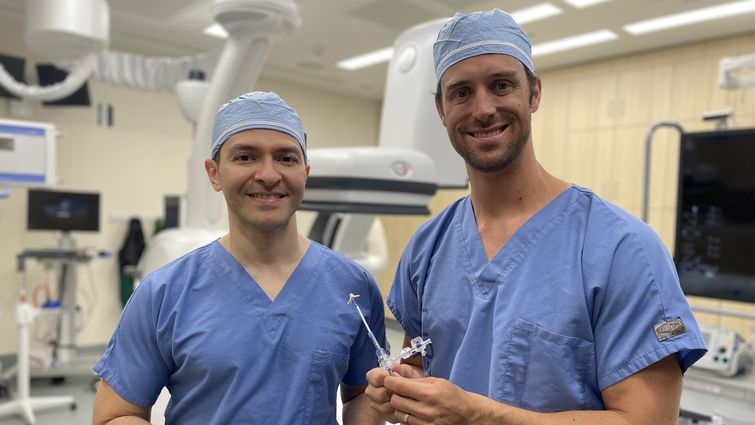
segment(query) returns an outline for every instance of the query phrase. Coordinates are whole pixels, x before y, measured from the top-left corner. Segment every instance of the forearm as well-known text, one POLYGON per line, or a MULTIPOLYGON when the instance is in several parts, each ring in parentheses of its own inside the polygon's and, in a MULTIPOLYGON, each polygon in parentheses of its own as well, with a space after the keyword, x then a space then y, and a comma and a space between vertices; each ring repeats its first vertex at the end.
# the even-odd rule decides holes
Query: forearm
POLYGON ((138 425, 151 424, 148 420, 138 416, 124 416, 116 418, 110 420, 100 421, 95 420, 94 423, 96 425, 138 425))
POLYGON ((343 425, 381 425, 385 422, 380 417, 379 413, 371 408, 369 400, 364 394, 360 394, 343 405, 343 425))
MULTIPOLYGON (((535 412, 507 405, 485 397, 474 394, 475 401, 469 414, 471 418, 470 423, 484 425, 572 425, 576 424, 587 425, 628 425, 632 423, 623 412, 615 410, 603 410, 569 411, 549 413, 535 412)), ((658 418, 653 424, 676 424, 676 418, 658 418)))

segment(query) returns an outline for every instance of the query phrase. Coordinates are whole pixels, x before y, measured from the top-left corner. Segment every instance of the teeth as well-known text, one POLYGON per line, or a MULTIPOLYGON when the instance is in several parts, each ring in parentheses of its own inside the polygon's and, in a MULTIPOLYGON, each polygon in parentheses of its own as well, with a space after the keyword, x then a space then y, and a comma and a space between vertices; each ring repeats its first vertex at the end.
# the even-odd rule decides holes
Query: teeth
POLYGON ((262 199, 278 199, 283 197, 282 195, 276 194, 251 194, 252 197, 262 199))
POLYGON ((476 138, 483 138, 492 137, 500 134, 503 132, 503 128, 496 128, 496 129, 485 131, 478 131, 472 132, 472 135, 476 138))

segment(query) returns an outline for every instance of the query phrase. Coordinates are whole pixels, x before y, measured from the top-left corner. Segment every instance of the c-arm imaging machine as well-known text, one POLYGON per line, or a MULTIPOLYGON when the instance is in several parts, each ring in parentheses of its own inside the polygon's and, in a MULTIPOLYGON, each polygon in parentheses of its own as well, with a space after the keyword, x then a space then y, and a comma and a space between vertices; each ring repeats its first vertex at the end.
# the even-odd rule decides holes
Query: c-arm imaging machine
MULTIPOLYGON (((354 148, 311 148, 308 153, 311 169, 301 209, 317 212, 317 216, 309 233, 310 237, 360 262, 374 274, 382 272, 380 262, 363 261, 369 257, 365 245, 376 214, 429 214, 427 206, 438 187, 467 187, 466 171, 461 159, 452 148, 434 106, 435 80, 432 63, 432 41, 445 20, 438 20, 411 28, 396 39, 393 57, 389 65, 378 146, 354 148)), ((178 90, 184 112, 190 119, 198 117, 185 206, 187 213, 185 226, 159 233, 142 260, 142 272, 146 273, 197 247, 209 242, 225 232, 221 224, 224 205, 221 198, 207 183, 201 162, 207 155, 212 119, 221 102, 236 95, 223 83, 243 73, 259 75, 264 59, 255 62, 239 60, 233 56, 244 54, 263 59, 270 46, 269 33, 279 27, 270 25, 257 29, 244 48, 263 52, 244 53, 242 47, 232 48, 234 37, 249 34, 245 32, 232 33, 210 83, 185 82, 178 85, 178 90), (192 110, 191 105, 199 103, 189 99, 203 99, 201 111, 192 110), (208 98, 201 91, 213 92, 217 94, 208 98)), ((267 5, 257 13, 287 13, 283 16, 290 27, 297 19, 293 1, 248 2, 267 5)), ((247 85, 235 85, 240 93, 252 86, 253 81, 247 85)))

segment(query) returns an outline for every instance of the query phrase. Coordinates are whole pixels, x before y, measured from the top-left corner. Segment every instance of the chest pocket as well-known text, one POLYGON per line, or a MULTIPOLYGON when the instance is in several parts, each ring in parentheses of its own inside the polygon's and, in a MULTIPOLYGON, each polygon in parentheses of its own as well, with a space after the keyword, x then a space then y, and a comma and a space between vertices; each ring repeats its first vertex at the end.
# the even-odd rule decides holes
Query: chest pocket
POLYGON ((499 400, 530 410, 542 412, 549 412, 580 409, 587 409, 589 405, 587 392, 588 388, 587 378, 594 366, 594 353, 593 343, 582 339, 554 333, 522 319, 516 319, 504 360, 503 377, 499 385, 499 400))
POLYGON ((315 349, 312 353, 312 360, 308 385, 304 399, 304 408, 302 416, 302 424, 338 425, 335 418, 336 406, 337 388, 348 367, 349 355, 315 349))

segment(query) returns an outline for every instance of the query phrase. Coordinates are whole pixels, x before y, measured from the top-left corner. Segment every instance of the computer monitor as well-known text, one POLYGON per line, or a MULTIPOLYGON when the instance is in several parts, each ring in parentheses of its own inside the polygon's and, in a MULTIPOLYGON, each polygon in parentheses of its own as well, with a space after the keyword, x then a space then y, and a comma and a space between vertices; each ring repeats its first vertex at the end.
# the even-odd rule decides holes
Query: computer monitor
MULTIPOLYGON (((46 106, 90 106, 91 102, 89 92, 88 85, 85 81, 77 90, 67 97, 53 101, 46 101, 42 103, 46 106)), ((68 75, 66 71, 49 64, 36 64, 37 74, 40 86, 46 86, 59 83, 65 80, 68 75)))
POLYGON ((99 231, 100 216, 99 193, 68 192, 37 189, 29 189, 28 193, 27 224, 27 230, 81 231, 99 231))
POLYGON ((714 298, 750 302, 755 302, 755 169, 752 165, 752 160, 755 156, 755 129, 685 133, 681 140, 675 252, 675 260, 682 288, 686 294, 714 298))

